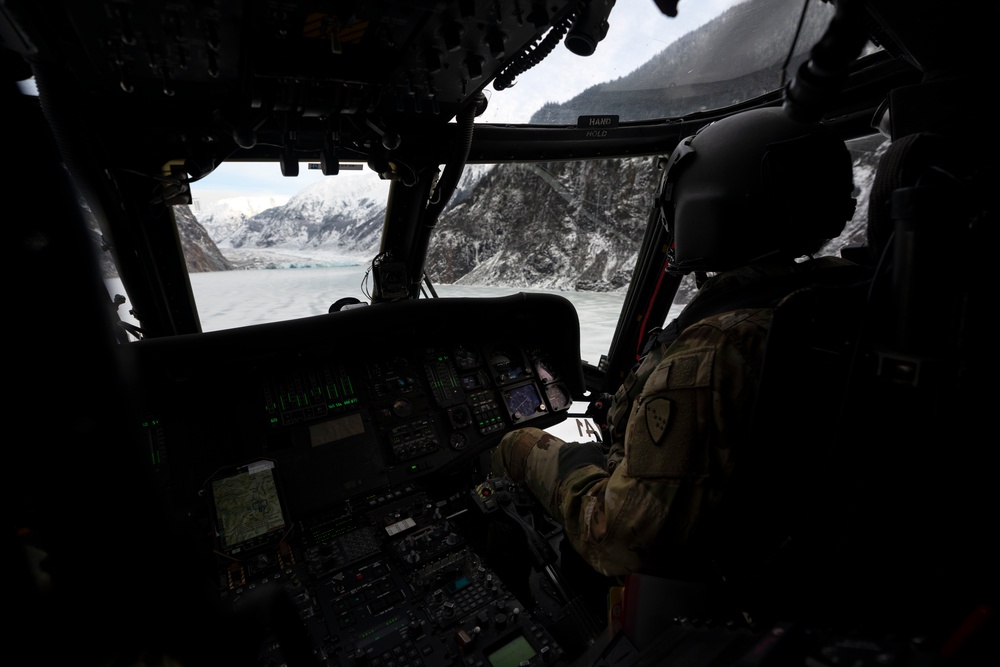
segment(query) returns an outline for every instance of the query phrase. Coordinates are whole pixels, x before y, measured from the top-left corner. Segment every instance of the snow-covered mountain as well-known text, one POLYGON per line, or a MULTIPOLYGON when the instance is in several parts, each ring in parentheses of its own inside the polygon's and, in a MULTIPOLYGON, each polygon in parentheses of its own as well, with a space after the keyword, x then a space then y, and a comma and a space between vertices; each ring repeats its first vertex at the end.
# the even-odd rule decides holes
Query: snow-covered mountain
POLYGON ((188 271, 195 272, 229 270, 235 268, 234 264, 221 253, 205 228, 199 222, 189 206, 183 206, 175 208, 175 217, 179 235, 183 241, 184 252, 188 271))
MULTIPOLYGON (((283 202, 261 208, 257 199, 249 198, 226 199, 196 215, 223 253, 240 267, 317 266, 339 264, 347 260, 370 261, 378 251, 390 183, 369 171, 361 173, 337 174, 310 185, 283 202)), ((491 170, 489 165, 468 165, 448 206, 453 208, 469 197, 484 174, 491 170)))
MULTIPOLYGON (((467 165, 457 191, 438 220, 430 242, 425 269, 432 282, 599 291, 619 290, 630 281, 659 177, 655 157, 620 160, 484 165, 467 165)), ((268 206, 255 201, 225 202, 226 207, 197 212, 197 217, 224 254, 238 266, 312 266, 343 262, 345 258, 367 263, 377 255, 389 183, 366 171, 364 176, 339 174, 307 187, 287 201, 268 206)), ((746 28, 746 21, 768 20, 769 12, 745 12, 743 4, 665 48, 662 53, 626 77, 588 91, 563 104, 548 104, 535 117, 569 123, 584 109, 604 108, 597 103, 605 98, 617 105, 609 113, 643 104, 621 92, 647 88, 666 65, 676 70, 678 60, 698 72, 718 59, 711 46, 725 40, 729 30, 746 28), (633 79, 645 79, 645 85, 634 85, 633 79)), ((884 142, 877 137, 853 143, 858 209, 842 236, 825 247, 823 254, 836 254, 844 244, 864 242, 867 216, 867 197, 884 142)), ((698 89, 708 109, 732 104, 732 81, 722 85, 708 85, 698 89)), ((761 72, 770 72, 781 63, 772 44, 762 44, 743 55, 754 60, 761 72)), ((813 18, 803 39, 813 39, 824 26, 813 18)), ((751 0, 747 4, 765 5, 784 0, 751 0)), ((767 81, 746 81, 749 86, 774 84, 771 76, 767 81)), ((661 112, 663 100, 646 100, 661 112)))
MULTIPOLYGON (((433 237, 425 272, 436 282, 476 285, 497 285, 580 291, 613 291, 628 285, 637 260, 637 251, 649 218, 659 174, 655 158, 633 158, 624 160, 498 165, 465 201, 443 214, 433 237)), ((877 163, 887 144, 879 137, 852 142, 857 209, 841 235, 827 244, 820 254, 839 254, 842 247, 866 241, 867 202, 877 163)))
MULTIPOLYGON (((237 268, 238 264, 232 261, 222 253, 208 231, 199 220, 189 205, 174 206, 174 216, 185 259, 187 270, 192 273, 214 271, 225 271, 237 268)), ((95 255, 98 259, 101 275, 106 278, 117 276, 118 270, 112 255, 112 248, 103 235, 97 220, 86 200, 80 197, 80 208, 90 232, 95 255)))
POLYGON ((198 205, 197 199, 191 208, 193 212, 212 239, 217 242, 226 239, 246 225, 248 219, 268 209, 284 205, 290 197, 285 195, 272 195, 259 197, 245 196, 223 199, 203 207, 198 205))
POLYGON ((216 240, 222 248, 265 248, 282 251, 301 252, 321 251, 345 255, 367 254, 372 247, 378 245, 390 181, 381 180, 373 176, 337 175, 310 185, 289 199, 284 205, 268 209, 250 217, 243 226, 227 237, 216 240))
MULTIPOLYGON (((425 270, 433 282, 446 283, 595 291, 612 291, 627 285, 637 259, 636 254, 652 206, 658 173, 654 157, 617 160, 469 166, 453 199, 439 219, 431 239, 425 270)), ((227 237, 214 238, 220 249, 236 266, 294 267, 340 264, 347 258, 368 263, 378 251, 388 185, 371 173, 368 178, 334 176, 304 189, 285 203, 246 217, 245 224, 227 237)), ((868 197, 877 162, 887 144, 879 137, 852 142, 858 209, 842 235, 826 247, 822 254, 837 254, 844 245, 864 242, 868 197)), ((209 217, 205 228, 219 230, 225 228, 209 217)))
POLYGON ((465 199, 445 212, 438 223, 428 253, 426 272, 435 282, 449 283, 598 291, 614 290, 627 284, 637 259, 636 255, 656 187, 656 166, 653 158, 635 158, 624 160, 515 164, 497 165, 465 199))
POLYGON ((799 12, 787 12, 789 0, 749 0, 734 5, 703 26, 676 39, 645 63, 626 76, 592 86, 564 103, 548 103, 532 115, 531 123, 575 124, 578 116, 585 114, 616 114, 623 121, 689 114, 695 100, 703 110, 721 108, 763 95, 773 90, 783 71, 794 72, 809 53, 805 49, 785 64, 790 44, 811 45, 820 41, 830 19, 830 13, 813 2, 801 18, 799 12), (767 30, 758 29, 757 23, 768 22, 767 30), (727 57, 719 58, 720 44, 725 51, 727 57))

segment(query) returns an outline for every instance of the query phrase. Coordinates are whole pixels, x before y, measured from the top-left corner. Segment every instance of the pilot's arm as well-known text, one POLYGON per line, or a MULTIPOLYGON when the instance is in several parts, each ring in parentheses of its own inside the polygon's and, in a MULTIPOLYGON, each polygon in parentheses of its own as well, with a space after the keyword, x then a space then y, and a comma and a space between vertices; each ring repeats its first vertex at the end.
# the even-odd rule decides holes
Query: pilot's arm
POLYGON ((759 346, 770 318, 770 311, 743 310, 712 317, 688 328, 651 370, 631 408, 624 436, 624 450, 616 466, 614 445, 607 459, 595 443, 567 443, 537 428, 523 428, 505 435, 494 453, 494 468, 504 470, 514 481, 525 484, 561 525, 574 548, 597 570, 606 575, 622 575, 633 571, 661 573, 674 556, 690 544, 705 513, 717 506, 733 465, 733 437, 746 432, 759 366, 759 346))

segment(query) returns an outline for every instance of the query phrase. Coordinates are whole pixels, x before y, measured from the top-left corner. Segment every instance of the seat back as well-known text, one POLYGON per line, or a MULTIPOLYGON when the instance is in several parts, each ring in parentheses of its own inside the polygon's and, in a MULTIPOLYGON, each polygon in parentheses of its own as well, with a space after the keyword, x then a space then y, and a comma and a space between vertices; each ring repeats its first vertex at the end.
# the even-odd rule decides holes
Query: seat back
POLYGON ((878 259, 870 280, 850 286, 805 289, 789 295, 776 310, 766 350, 747 456, 741 457, 728 500, 730 537, 716 550, 735 563, 728 569, 737 600, 759 618, 789 620, 882 632, 940 633, 952 630, 980 605, 996 599, 1000 552, 991 536, 999 508, 989 445, 985 444, 996 396, 997 356, 990 348, 989 306, 998 282, 987 255, 995 252, 996 222, 982 196, 982 172, 949 141, 939 136, 918 135, 895 142, 880 163, 870 202, 869 242, 878 259))
POLYGON ((849 478, 854 487, 849 546, 867 555, 857 559, 854 587, 873 623, 894 617, 902 627, 921 628, 928 634, 961 624, 963 618, 986 600, 996 601, 1000 552, 991 536, 1000 510, 993 471, 993 449, 984 438, 991 430, 999 368, 992 338, 992 312, 999 283, 992 258, 998 243, 993 189, 998 173, 986 132, 979 140, 924 130, 896 138, 880 161, 869 204, 869 238, 879 257, 870 302, 871 319, 865 336, 871 366, 852 392, 852 414, 865 425, 855 449, 860 465, 849 478))
POLYGON ((770 623, 813 612, 827 585, 826 565, 833 511, 829 501, 836 482, 836 470, 842 466, 843 440, 851 438, 852 419, 846 414, 848 390, 865 359, 859 358, 864 309, 870 284, 865 278, 848 284, 811 286, 791 293, 777 305, 767 341, 749 437, 734 470, 723 511, 720 542, 713 548, 719 570, 731 592, 732 602, 755 619, 770 623))

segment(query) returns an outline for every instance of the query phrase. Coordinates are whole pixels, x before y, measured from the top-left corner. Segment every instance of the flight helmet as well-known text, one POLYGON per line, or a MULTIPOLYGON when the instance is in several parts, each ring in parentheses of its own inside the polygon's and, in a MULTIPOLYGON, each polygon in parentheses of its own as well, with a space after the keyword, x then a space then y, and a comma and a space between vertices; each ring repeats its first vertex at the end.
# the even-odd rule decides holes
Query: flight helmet
POLYGON ((720 272, 766 258, 789 259, 816 253, 826 241, 838 237, 855 210, 852 159, 844 142, 828 127, 815 123, 799 123, 787 117, 780 107, 753 109, 713 122, 680 142, 668 160, 661 197, 664 224, 674 238, 667 270, 673 273, 720 272))

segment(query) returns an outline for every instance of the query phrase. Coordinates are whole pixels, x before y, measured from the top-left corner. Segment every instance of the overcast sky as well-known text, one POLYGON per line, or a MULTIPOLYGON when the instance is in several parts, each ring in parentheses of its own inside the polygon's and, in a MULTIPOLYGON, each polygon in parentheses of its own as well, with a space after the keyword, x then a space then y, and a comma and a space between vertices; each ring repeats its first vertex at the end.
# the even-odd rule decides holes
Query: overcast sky
MULTIPOLYGON (((577 56, 560 43, 541 64, 525 72, 513 86, 498 92, 489 85, 485 91, 490 104, 476 122, 524 123, 546 102, 564 103, 589 86, 627 75, 675 40, 700 26, 740 0, 679 0, 677 17, 671 18, 661 13, 653 0, 616 0, 610 15, 608 35, 598 45, 594 54, 586 57, 577 56)), ((222 164, 207 177, 193 186, 193 194, 204 206, 222 198, 245 196, 293 195, 308 185, 324 178, 321 171, 308 169, 303 163, 297 177, 284 178, 277 164, 222 164)), ((338 178, 355 173, 342 171, 338 178)), ((370 170, 364 169, 366 175, 373 176, 370 170)))

